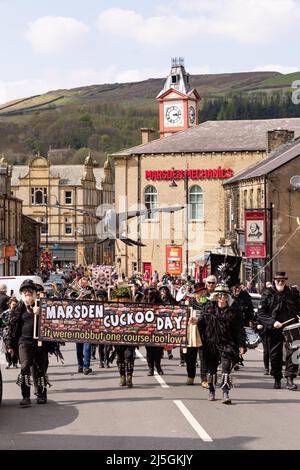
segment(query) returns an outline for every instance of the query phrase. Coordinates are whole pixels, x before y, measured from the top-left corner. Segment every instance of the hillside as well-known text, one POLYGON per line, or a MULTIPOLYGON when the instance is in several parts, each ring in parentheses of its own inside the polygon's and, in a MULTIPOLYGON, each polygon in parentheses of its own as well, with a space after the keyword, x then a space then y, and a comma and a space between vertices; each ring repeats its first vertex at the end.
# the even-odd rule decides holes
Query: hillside
MULTIPOLYGON (((165 78, 161 79, 150 79, 134 83, 121 83, 86 86, 67 90, 62 89, 13 101, 0 105, 0 153, 4 153, 12 162, 22 162, 37 151, 47 155, 49 148, 56 149, 70 148, 68 160, 74 163, 82 160, 83 154, 91 149, 96 159, 102 161, 108 153, 140 143, 140 127, 158 127, 158 110, 155 98, 163 86, 165 78)), ((300 72, 284 75, 277 72, 245 72, 243 73, 200 75, 191 75, 191 82, 201 95, 200 121, 211 119, 234 119, 271 117, 295 115, 299 112, 296 106, 290 107, 290 93, 292 81, 300 79, 300 72)), ((51 151, 51 159, 57 163, 61 160, 61 152, 51 151)))

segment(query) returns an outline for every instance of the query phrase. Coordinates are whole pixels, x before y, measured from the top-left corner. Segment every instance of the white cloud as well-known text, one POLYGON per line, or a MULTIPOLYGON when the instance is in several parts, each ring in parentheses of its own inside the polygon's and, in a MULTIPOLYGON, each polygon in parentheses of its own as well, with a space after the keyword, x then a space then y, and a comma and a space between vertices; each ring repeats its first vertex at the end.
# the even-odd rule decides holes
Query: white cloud
POLYGON ((298 66, 291 66, 281 65, 272 64, 268 65, 258 66, 253 69, 253 71, 275 71, 279 72, 283 74, 289 74, 295 72, 299 72, 300 70, 300 65, 298 66))
POLYGON ((208 34, 228 37, 243 43, 253 44, 270 43, 297 29, 300 18, 300 7, 295 0, 177 0, 173 5, 177 5, 176 14, 168 13, 168 8, 160 9, 160 15, 145 17, 132 10, 113 8, 108 9, 99 14, 97 22, 99 31, 117 36, 130 38, 140 43, 160 47, 181 44, 183 40, 190 40, 202 34, 208 34))
POLYGON ((87 25, 73 18, 67 17, 56 17, 46 16, 37 19, 33 22, 29 23, 25 36, 31 45, 35 52, 42 54, 54 54, 61 53, 72 48, 81 46, 85 41, 89 29, 87 25))

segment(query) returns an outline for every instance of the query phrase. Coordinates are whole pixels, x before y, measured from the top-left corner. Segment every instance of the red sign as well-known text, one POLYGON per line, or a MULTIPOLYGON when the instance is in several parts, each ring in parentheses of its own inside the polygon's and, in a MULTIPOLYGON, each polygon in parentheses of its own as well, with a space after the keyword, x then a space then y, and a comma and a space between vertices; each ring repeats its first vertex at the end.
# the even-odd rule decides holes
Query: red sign
POLYGON ((15 256, 15 246, 6 246, 5 245, 4 250, 5 257, 11 257, 15 256))
POLYGON ((245 209, 245 253, 246 257, 253 258, 266 258, 266 214, 265 210, 255 210, 245 209))
POLYGON ((246 245, 245 248, 245 256, 248 258, 265 258, 266 256, 266 248, 265 244, 260 244, 262 245, 246 245))
POLYGON ((223 168, 219 167, 216 169, 183 169, 153 170, 145 170, 145 178, 149 180, 162 180, 183 179, 187 178, 192 179, 224 179, 231 178, 234 174, 233 169, 229 168, 223 168))
POLYGON ((167 245, 166 248, 166 272, 167 272, 176 276, 177 276, 181 275, 182 271, 182 247, 180 246, 167 245))

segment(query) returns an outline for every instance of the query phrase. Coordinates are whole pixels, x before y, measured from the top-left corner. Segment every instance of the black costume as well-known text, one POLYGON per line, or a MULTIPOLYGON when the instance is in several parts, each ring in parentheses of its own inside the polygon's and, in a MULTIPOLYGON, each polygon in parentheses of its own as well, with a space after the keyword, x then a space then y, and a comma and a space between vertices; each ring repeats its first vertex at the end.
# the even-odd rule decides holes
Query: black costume
POLYGON ((231 387, 230 373, 233 366, 239 361, 239 348, 242 347, 246 350, 246 337, 241 314, 236 303, 221 309, 216 301, 209 301, 204 308, 203 315, 199 318, 198 323, 203 343, 203 353, 208 372, 208 380, 211 397, 214 399, 216 376, 218 366, 221 362, 222 370, 222 382, 223 396, 228 397, 228 393, 231 387))
POLYGON ((7 347, 14 350, 16 355, 17 351, 21 365, 21 371, 16 382, 21 388, 23 399, 30 399, 31 371, 32 373, 37 395, 37 401, 39 404, 46 403, 47 399, 47 385, 50 385, 47 378, 46 373, 48 365, 48 350, 47 343, 42 343, 42 346, 38 346, 38 341, 33 338, 33 328, 34 316, 32 307, 26 306, 24 302, 20 300, 13 311, 12 317, 8 327, 8 332, 7 347))
MULTIPOLYGON (((258 318, 261 324, 265 326, 265 336, 264 340, 268 346, 270 356, 271 368, 270 374, 274 377, 275 381, 274 388, 280 388, 280 381, 282 377, 283 349, 284 339, 281 328, 277 329, 273 327, 275 321, 282 323, 294 317, 294 323, 296 323, 297 314, 299 314, 300 309, 299 292, 295 289, 289 287, 285 285, 282 292, 278 291, 275 287, 265 289, 262 295, 261 304, 258 313, 258 318)), ((297 388, 293 383, 293 378, 297 377, 298 364, 293 364, 292 359, 293 352, 288 343, 285 343, 286 355, 285 377, 287 378, 287 387, 293 390, 297 388)), ((293 323, 289 321, 289 325, 293 323)))
POLYGON ((120 386, 126 386, 130 388, 133 386, 132 379, 134 369, 135 351, 135 346, 119 345, 114 344, 117 357, 117 364, 119 369, 120 377, 120 386))

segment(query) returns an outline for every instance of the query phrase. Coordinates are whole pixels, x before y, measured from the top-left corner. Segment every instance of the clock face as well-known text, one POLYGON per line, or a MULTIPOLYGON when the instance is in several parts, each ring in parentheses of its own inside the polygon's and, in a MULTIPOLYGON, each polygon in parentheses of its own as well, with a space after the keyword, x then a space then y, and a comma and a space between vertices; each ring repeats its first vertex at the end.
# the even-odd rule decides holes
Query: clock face
POLYGON ((189 109, 189 120, 192 125, 195 121, 196 114, 195 112, 195 108, 192 106, 190 106, 189 109))
POLYGON ((179 122, 181 119, 182 113, 181 109, 177 106, 173 105, 174 106, 168 106, 170 107, 166 108, 166 114, 165 112, 166 119, 168 122, 173 124, 179 122))

